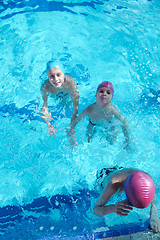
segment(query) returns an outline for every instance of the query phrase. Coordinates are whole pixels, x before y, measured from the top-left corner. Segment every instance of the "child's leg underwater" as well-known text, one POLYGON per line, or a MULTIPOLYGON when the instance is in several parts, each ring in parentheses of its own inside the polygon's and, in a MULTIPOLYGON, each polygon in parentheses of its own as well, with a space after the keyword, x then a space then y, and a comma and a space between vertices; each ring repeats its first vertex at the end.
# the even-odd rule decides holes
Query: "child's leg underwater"
POLYGON ((115 126, 113 125, 108 133, 108 131, 107 131, 106 135, 106 139, 112 146, 114 144, 118 137, 120 129, 119 126, 115 126))
POLYGON ((96 128, 94 124, 93 126, 93 124, 89 122, 88 126, 87 127, 87 134, 88 142, 92 141, 91 140, 91 139, 95 133, 96 132, 96 128))

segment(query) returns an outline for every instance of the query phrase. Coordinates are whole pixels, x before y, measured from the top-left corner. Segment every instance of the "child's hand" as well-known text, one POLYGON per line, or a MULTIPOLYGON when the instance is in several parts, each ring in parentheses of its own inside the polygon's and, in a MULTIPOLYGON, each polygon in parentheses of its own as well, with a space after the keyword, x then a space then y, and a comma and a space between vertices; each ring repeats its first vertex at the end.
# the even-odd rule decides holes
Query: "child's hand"
POLYGON ((50 124, 48 127, 49 129, 49 135, 51 138, 53 134, 54 137, 56 137, 56 133, 54 133, 58 130, 50 124))
POLYGON ((43 118, 44 117, 50 120, 54 119, 51 117, 51 113, 49 113, 47 108, 45 107, 43 107, 42 112, 39 112, 43 114, 43 116, 40 116, 43 118))
POLYGON ((129 203, 128 203, 126 199, 122 201, 121 201, 116 204, 116 214, 119 215, 123 216, 127 216, 132 209, 133 211, 133 209, 129 203))

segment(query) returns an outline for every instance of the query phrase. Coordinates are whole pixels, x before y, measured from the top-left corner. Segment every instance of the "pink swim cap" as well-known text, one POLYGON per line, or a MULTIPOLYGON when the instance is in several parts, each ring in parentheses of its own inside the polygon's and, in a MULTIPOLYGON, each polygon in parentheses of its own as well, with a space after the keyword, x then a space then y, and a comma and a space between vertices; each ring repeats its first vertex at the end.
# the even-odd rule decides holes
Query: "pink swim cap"
POLYGON ((135 171, 135 172, 129 175, 126 179, 124 185, 124 189, 126 194, 127 200, 132 206, 139 208, 145 208, 149 206, 152 201, 153 198, 155 193, 155 186, 153 181, 151 177, 145 173, 140 171, 135 171))
POLYGON ((104 87, 110 89, 112 92, 112 98, 114 93, 114 88, 112 83, 108 81, 103 81, 98 87, 96 92, 96 96, 99 89, 104 87))

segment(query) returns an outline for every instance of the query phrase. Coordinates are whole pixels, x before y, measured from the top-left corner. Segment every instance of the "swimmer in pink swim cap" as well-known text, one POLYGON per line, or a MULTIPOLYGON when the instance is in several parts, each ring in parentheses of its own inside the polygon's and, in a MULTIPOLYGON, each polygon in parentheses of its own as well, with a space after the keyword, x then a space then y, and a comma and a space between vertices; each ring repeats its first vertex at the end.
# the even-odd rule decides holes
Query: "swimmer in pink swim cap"
POLYGON ((78 123, 80 121, 86 116, 89 118, 88 130, 87 132, 88 142, 90 142, 91 138, 92 138, 96 131, 97 127, 103 127, 106 139, 111 145, 116 141, 119 132, 121 127, 124 134, 125 139, 124 142, 124 147, 128 150, 130 149, 129 128, 128 123, 125 118, 112 104, 112 100, 114 93, 114 88, 112 83, 108 81, 103 81, 98 87, 96 93, 96 102, 90 105, 84 110, 82 112, 71 124, 70 137, 70 142, 74 145, 75 145, 79 144, 75 141, 74 136, 74 131, 75 127, 78 123))
POLYGON ((117 215, 124 216, 128 216, 129 212, 133 210, 133 207, 141 208, 145 208, 151 204, 150 217, 150 227, 153 232, 160 232, 160 220, 158 216, 156 204, 156 200, 155 187, 154 183, 151 177, 148 173, 141 171, 137 169, 129 168, 128 169, 118 168, 118 165, 113 168, 104 168, 98 173, 95 187, 99 191, 100 195, 95 204, 93 208, 95 214, 102 216, 112 213, 116 213, 117 215), (110 204, 106 205, 113 195, 124 192, 125 190, 126 195, 126 199, 125 199, 114 204, 110 204))
POLYGON ((72 99, 73 103, 73 109, 74 107, 73 113, 71 118, 71 122, 74 120, 78 112, 79 92, 78 94, 77 85, 74 80, 70 75, 66 74, 65 73, 65 69, 60 61, 52 61, 52 60, 47 63, 47 65, 48 79, 45 81, 41 88, 42 93, 43 95, 43 99, 44 103, 42 109, 42 113, 41 117, 46 123, 48 127, 50 136, 56 136, 56 131, 55 127, 49 122, 54 118, 51 117, 51 113, 48 112, 47 99, 49 94, 55 95, 57 98, 61 99, 61 103, 63 99, 63 105, 65 106, 66 101, 67 103, 67 98, 69 97, 72 99))
POLYGON ((111 90, 112 94, 112 98, 113 98, 114 90, 113 84, 111 82, 107 81, 103 81, 100 85, 99 83, 98 89, 97 87, 96 96, 100 88, 107 88, 111 90))

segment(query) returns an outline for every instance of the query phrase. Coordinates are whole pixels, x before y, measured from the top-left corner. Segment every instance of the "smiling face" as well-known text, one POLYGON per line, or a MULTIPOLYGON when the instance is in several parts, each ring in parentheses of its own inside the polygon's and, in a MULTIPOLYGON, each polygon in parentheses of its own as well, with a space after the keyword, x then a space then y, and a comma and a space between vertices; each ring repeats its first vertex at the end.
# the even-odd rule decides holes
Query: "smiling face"
POLYGON ((48 75, 49 81, 51 84, 53 86, 57 88, 61 87, 64 82, 64 73, 58 68, 51 68, 50 70, 49 68, 48 75))
POLYGON ((111 102, 112 98, 112 92, 109 88, 103 87, 99 89, 96 95, 96 98, 98 105, 102 106, 107 104, 111 102))

